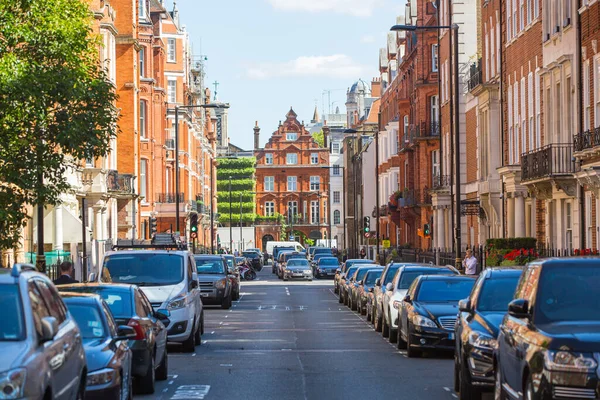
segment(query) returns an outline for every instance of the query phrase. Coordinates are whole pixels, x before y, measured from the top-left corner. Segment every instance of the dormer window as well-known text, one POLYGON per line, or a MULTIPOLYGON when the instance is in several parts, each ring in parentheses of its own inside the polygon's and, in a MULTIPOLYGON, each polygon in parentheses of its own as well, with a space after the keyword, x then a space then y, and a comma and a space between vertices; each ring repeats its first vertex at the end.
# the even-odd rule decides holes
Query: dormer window
POLYGON ((298 133, 296 132, 290 132, 286 133, 286 140, 289 141, 294 141, 298 139, 298 133))

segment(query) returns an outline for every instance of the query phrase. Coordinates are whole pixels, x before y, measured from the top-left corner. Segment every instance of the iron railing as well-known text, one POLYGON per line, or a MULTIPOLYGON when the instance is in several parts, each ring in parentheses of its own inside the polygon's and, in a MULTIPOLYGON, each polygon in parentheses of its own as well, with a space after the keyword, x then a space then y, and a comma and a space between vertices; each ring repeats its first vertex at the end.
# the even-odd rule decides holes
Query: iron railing
POLYGON ((573 144, 550 144, 523 154, 521 159, 522 175, 522 180, 525 181, 560 175, 566 175, 576 172, 576 164, 573 158, 573 144))
POLYGON ((432 184, 432 188, 435 189, 440 189, 451 186, 451 176, 449 175, 433 175, 432 184))
POLYGON ((430 123, 429 136, 433 137, 440 136, 440 125, 439 121, 433 121, 430 123))
MULTIPOLYGON (((158 197, 158 202, 167 204, 174 203, 177 201, 177 196, 173 193, 159 193, 157 197, 158 197)), ((179 197, 179 202, 183 202, 184 200, 184 193, 180 193, 178 197, 179 197)))
POLYGON ((107 188, 108 192, 116 193, 129 194, 135 194, 134 186, 133 182, 135 178, 132 174, 121 174, 114 170, 110 170, 107 174, 107 188))
POLYGON ((469 77, 467 81, 467 86, 469 92, 475 88, 483 83, 482 62, 481 57, 476 62, 471 64, 469 68, 469 77))
POLYGON ((574 135, 574 151, 578 152, 600 146, 600 126, 574 135))

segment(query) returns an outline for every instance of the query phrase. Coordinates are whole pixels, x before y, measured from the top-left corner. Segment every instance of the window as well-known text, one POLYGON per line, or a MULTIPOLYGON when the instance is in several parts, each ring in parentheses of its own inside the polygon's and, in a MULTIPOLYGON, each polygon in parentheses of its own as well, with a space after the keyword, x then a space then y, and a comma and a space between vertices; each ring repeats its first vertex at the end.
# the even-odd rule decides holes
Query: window
MULTIPOLYGON (((555 138, 559 144, 562 133, 562 112, 555 112, 556 120, 556 129, 555 138)), ((556 85, 555 100, 556 98, 556 110, 562 110, 562 104, 563 106, 562 97, 561 84, 559 81, 556 85)))
POLYGON ((319 201, 311 201, 311 223, 314 224, 318 224, 320 220, 320 212, 319 201))
POLYGON ((293 141, 297 140, 298 137, 298 133, 296 132, 289 132, 287 133, 286 134, 286 140, 289 141, 293 141))
POLYGON ((571 24, 571 14, 572 0, 563 0, 563 7, 564 17, 563 26, 565 27, 571 24))
POLYGON ((512 95, 513 91, 511 85, 509 85, 507 93, 508 93, 508 101, 507 105, 508 113, 508 123, 509 133, 508 137, 509 163, 510 165, 514 164, 513 143, 513 99, 512 95))
POLYGON ((35 329, 38 335, 38 337, 42 337, 43 332, 42 329, 42 319, 51 316, 41 294, 39 288, 35 284, 33 280, 28 281, 28 293, 32 311, 32 315, 35 329))
POLYGON ((521 149, 520 153, 526 153, 526 145, 527 137, 526 133, 527 131, 526 127, 527 123, 526 102, 526 85, 525 76, 521 80, 520 90, 521 90, 520 94, 521 112, 520 110, 521 122, 521 149))
POLYGON ((512 1, 510 0, 506 0, 506 7, 507 23, 506 21, 507 42, 511 40, 512 34, 512 13, 511 9, 512 1))
POLYGON ((266 192, 270 192, 274 191, 274 176, 265 176, 264 181, 264 189, 266 192))
POLYGON ((265 216, 273 216, 275 213, 275 203, 273 202, 265 202, 265 216))
POLYGON ((431 152, 432 177, 434 177, 434 185, 436 185, 435 177, 439 177, 440 175, 440 163, 439 150, 435 150, 431 152))
POLYGON ((490 38, 490 52, 489 56, 490 62, 490 75, 486 76, 486 80, 488 80, 496 74, 495 55, 495 40, 496 42, 495 35, 495 29, 492 24, 492 19, 490 16, 490 22, 489 26, 490 28, 489 32, 490 38))
POLYGON ((145 18, 146 16, 146 0, 139 0, 139 17, 141 18, 145 18))
POLYGON ((438 46, 437 44, 433 44, 431 47, 431 56, 432 64, 431 66, 432 72, 437 72, 438 70, 438 46))
POLYGON ((265 164, 268 165, 272 165, 273 163, 273 154, 271 153, 266 153, 265 156, 265 164))
POLYGON ((566 225, 565 248, 568 249, 572 249, 573 244, 572 235, 573 237, 572 209, 572 205, 569 200, 565 205, 565 219, 566 225))
POLYGON ((35 282, 38 287, 43 299, 47 306, 51 317, 55 317, 59 325, 61 325, 66 321, 68 311, 59 294, 55 287, 40 279, 35 281, 35 282))
POLYGON ((529 151, 534 149, 535 136, 534 123, 534 113, 533 78, 533 74, 531 71, 528 76, 528 85, 527 89, 528 93, 528 108, 529 128, 528 135, 529 139, 528 143, 529 147, 529 151))
POLYGON ((333 218, 333 222, 335 225, 339 225, 341 223, 340 212, 339 210, 335 210, 334 213, 333 218))
POLYGON ((336 164, 337 165, 333 165, 332 172, 333 170, 333 175, 335 176, 339 176, 340 174, 340 166, 336 164))
POLYGON ((176 39, 170 37, 167 41, 167 61, 170 62, 176 62, 176 39))
POLYGON ((532 21, 533 17, 532 0, 527 0, 527 24, 529 25, 532 21))
MULTIPOLYGON (((567 128, 564 134, 568 134, 572 129, 576 129, 573 124, 573 94, 571 89, 572 85, 572 78, 567 76, 565 91, 566 89, 566 126, 567 128)), ((566 141, 564 142, 569 142, 569 139, 565 139, 563 134, 563 138, 560 139, 566 141)))
POLYGON ((287 179, 287 191, 291 191, 293 192, 297 191, 297 177, 295 176, 288 176, 287 179))
POLYGON ((541 147, 541 103, 540 82, 540 78, 536 71, 534 84, 535 98, 535 110, 536 114, 535 129, 535 137, 536 141, 535 144, 535 148, 541 147))
POLYGON ((288 153, 286 156, 286 164, 290 165, 294 165, 298 163, 298 155, 295 153, 288 153))
MULTIPOLYGON (((430 114, 432 129, 440 129, 437 125, 439 121, 439 110, 438 97, 439 96, 435 95, 430 97, 430 114)), ((432 132, 431 136, 435 136, 439 135, 439 131, 437 132, 432 132)))
POLYGON ((311 153, 311 164, 318 164, 319 162, 319 158, 318 153, 311 153))
POLYGON ((520 21, 520 31, 523 31, 525 26, 525 2, 524 0, 520 0, 520 13, 519 17, 520 21))
POLYGON ((332 153, 335 154, 339 154, 340 152, 340 144, 339 142, 336 142, 332 143, 332 153))
POLYGON ((592 220, 592 196, 591 192, 585 192, 585 198, 586 230, 587 248, 593 248, 592 241, 592 235, 593 231, 592 220))
POLYGON ((517 17, 518 10, 517 7, 517 0, 512 0, 513 23, 512 25, 513 29, 513 33, 512 36, 515 37, 516 37, 518 32, 517 17))
POLYGON ((143 47, 141 47, 139 53, 138 52, 139 62, 139 74, 141 78, 145 77, 145 48, 143 47))
MULTIPOLYGON (((485 78, 487 79, 491 76, 490 73, 490 53, 489 36, 487 33, 486 29, 484 29, 484 32, 486 32, 484 41, 485 43, 485 78)), ((488 24, 484 24, 485 27, 488 24)))
POLYGON ((287 212, 288 218, 288 222, 295 222, 297 221, 298 211, 298 203, 295 201, 289 201, 288 204, 288 208, 287 212))
POLYGON ((141 138, 147 138, 146 119, 146 101, 142 100, 140 101, 139 120, 139 133, 141 138))
POLYGON ((310 179, 310 190, 312 191, 316 191, 320 190, 320 177, 318 176, 311 176, 310 179))
MULTIPOLYGON (((596 57, 594 60, 594 90, 595 114, 595 127, 600 127, 600 58, 596 57)), ((589 98, 589 93, 588 96, 589 98)))
POLYGON ((533 0, 534 5, 533 6, 533 10, 534 18, 538 18, 539 14, 539 0, 533 0))
POLYGON ((514 90, 513 97, 513 105, 514 109, 513 114, 513 120, 514 126, 513 130, 514 138, 513 143, 514 147, 514 158, 516 163, 519 163, 520 156, 519 149, 519 107, 518 109, 519 101, 519 82, 517 81, 514 85, 513 92, 514 90))
POLYGON ((583 98, 584 108, 584 130, 589 130, 591 126, 591 118, 590 95, 590 63, 588 59, 584 64, 583 69, 583 94, 584 100, 583 98))
POLYGON ((147 201, 147 184, 148 160, 144 159, 141 159, 140 168, 140 196, 144 198, 144 201, 147 201))
POLYGON ((168 82, 167 95, 169 104, 170 103, 176 103, 177 101, 177 81, 174 79, 169 79, 168 82))
POLYGON ((333 194, 333 202, 334 204, 338 204, 340 203, 341 195, 340 191, 334 191, 333 194))

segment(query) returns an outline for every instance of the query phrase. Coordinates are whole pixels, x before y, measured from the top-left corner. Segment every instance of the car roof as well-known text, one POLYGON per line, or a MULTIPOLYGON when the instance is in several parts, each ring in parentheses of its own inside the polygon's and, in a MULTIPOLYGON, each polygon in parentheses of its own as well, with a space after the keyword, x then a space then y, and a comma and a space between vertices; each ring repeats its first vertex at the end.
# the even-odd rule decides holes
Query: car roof
POLYGON ((89 283, 79 283, 60 285, 58 288, 60 292, 65 292, 69 289, 86 288, 106 288, 115 289, 123 291, 129 291, 133 289, 136 285, 131 284, 119 283, 99 283, 91 282, 89 283))
POLYGON ((186 250, 165 250, 157 249, 129 250, 123 249, 125 250, 112 250, 105 253, 105 256, 109 256, 119 254, 147 254, 151 253, 158 254, 175 254, 183 256, 190 254, 190 252, 186 250))
POLYGON ((59 293, 66 304, 73 303, 91 305, 97 305, 101 302, 102 298, 98 294, 88 293, 81 293, 63 292, 62 289, 59 293))
MULTIPOLYGON (((226 255, 214 255, 198 254, 194 254, 194 259, 210 259, 208 260, 217 259, 222 260, 222 258, 226 255)), ((227 256, 229 256, 228 254, 227 256)))
POLYGON ((451 271, 449 268, 440 266, 415 265, 406 265, 402 267, 402 270, 407 271, 425 271, 438 270, 451 271))
POLYGON ((534 261, 528 264, 534 265, 533 264, 544 266, 581 266, 598 267, 600 260, 600 256, 576 256, 572 257, 556 257, 541 259, 534 261))
POLYGON ((422 275, 418 277, 418 279, 423 280, 450 280, 448 279, 455 280, 474 280, 478 277, 475 276, 467 275, 443 274, 440 274, 442 275, 422 275))
POLYGON ((481 272, 484 274, 485 279, 497 278, 505 276, 520 276, 525 267, 496 267, 494 268, 488 268, 481 272))
POLYGON ((320 260, 333 259, 337 260, 337 257, 333 256, 328 256, 326 257, 320 257, 320 260))
POLYGON ((373 264, 371 265, 365 265, 357 267, 357 268, 362 270, 363 269, 383 269, 384 267, 380 265, 373 264))

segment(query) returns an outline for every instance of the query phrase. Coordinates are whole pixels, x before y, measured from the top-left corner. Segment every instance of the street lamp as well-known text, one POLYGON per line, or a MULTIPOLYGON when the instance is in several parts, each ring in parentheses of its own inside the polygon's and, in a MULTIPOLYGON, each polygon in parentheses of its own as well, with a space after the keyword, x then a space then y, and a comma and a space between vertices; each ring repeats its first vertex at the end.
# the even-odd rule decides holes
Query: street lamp
POLYGON ((458 39, 459 27, 456 23, 449 26, 425 26, 403 25, 395 25, 390 28, 391 31, 407 31, 428 30, 451 29, 454 31, 454 47, 453 51, 454 73, 455 82, 454 83, 454 134, 455 146, 454 144, 455 168, 455 221, 456 225, 455 230, 455 265, 457 269, 462 269, 461 260, 461 196, 460 175, 461 171, 460 164, 460 146, 459 101, 459 54, 458 39))
POLYGON ((232 176, 229 176, 229 210, 230 238, 230 246, 229 251, 231 252, 230 254, 234 253, 233 252, 233 247, 232 226, 232 197, 231 184, 232 176))

